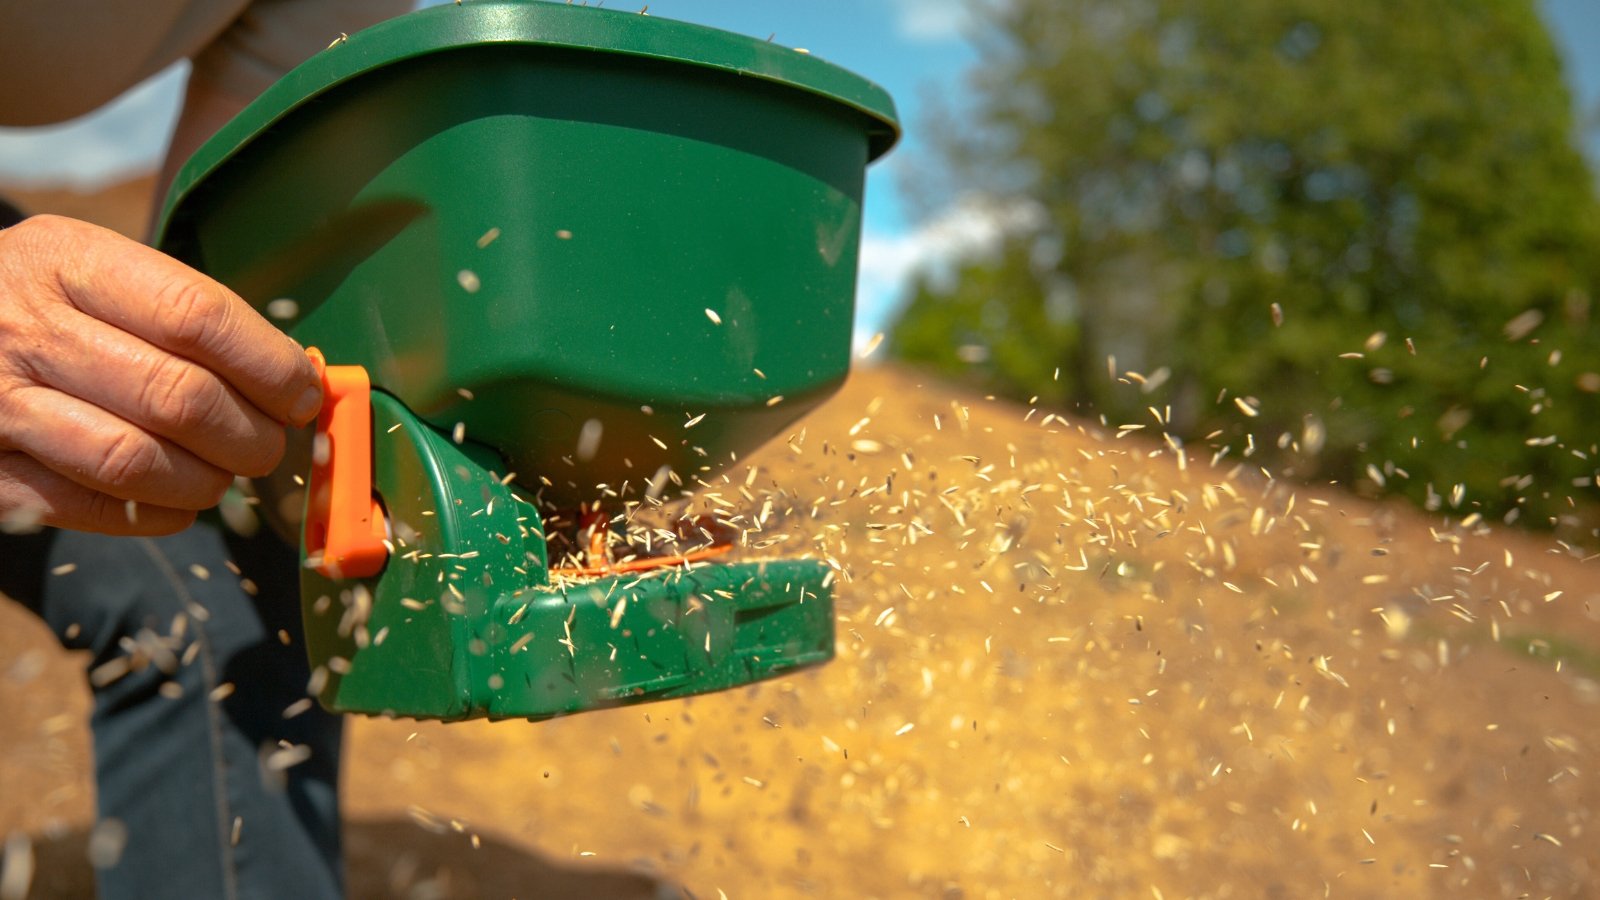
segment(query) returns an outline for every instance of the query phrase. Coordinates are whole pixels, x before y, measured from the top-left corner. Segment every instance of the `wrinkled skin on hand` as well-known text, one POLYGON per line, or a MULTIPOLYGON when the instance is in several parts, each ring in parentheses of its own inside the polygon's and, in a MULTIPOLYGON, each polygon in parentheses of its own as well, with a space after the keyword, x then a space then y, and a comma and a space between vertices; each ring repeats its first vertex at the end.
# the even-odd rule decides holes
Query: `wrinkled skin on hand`
POLYGON ((274 469, 283 455, 286 426, 300 426, 315 417, 321 401, 317 376, 301 348, 227 288, 162 253, 97 226, 61 217, 37 216, 0 232, 0 526, 42 525, 115 534, 167 534, 186 528, 200 511, 216 504, 235 476, 264 476, 274 469))

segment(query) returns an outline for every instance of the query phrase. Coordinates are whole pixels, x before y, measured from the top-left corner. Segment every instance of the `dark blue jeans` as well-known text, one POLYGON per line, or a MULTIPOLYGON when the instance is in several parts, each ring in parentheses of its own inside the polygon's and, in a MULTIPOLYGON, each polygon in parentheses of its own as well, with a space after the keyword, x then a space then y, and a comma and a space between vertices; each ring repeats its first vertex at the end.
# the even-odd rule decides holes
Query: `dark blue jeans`
POLYGON ((308 667, 301 640, 295 553, 269 534, 246 540, 204 523, 168 539, 115 538, 66 532, 22 545, 0 538, 0 554, 29 554, 49 567, 40 590, 17 597, 41 616, 69 648, 89 651, 94 700, 92 723, 100 835, 127 834, 116 862, 96 873, 103 898, 159 897, 232 898, 330 898, 342 895, 337 788, 342 722, 305 698, 308 667))

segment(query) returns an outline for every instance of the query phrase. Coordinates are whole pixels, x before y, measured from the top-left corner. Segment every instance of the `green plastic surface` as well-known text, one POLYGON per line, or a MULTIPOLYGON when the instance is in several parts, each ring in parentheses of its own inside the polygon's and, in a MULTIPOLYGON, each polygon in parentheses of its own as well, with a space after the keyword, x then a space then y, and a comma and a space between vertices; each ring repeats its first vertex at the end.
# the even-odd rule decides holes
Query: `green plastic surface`
POLYGON ((715 470, 771 437, 835 390, 847 374, 865 164, 895 138, 892 104, 879 88, 823 61, 754 39, 647 16, 540 2, 453 5, 412 14, 350 37, 294 71, 195 154, 170 193, 159 242, 166 250, 223 280, 256 305, 292 298, 299 314, 283 324, 299 341, 321 347, 331 363, 364 365, 378 386, 442 429, 456 426, 506 454, 524 483, 562 506, 590 499, 597 483, 644 482, 665 464, 687 476, 715 470), (592 419, 602 436, 592 454, 579 459, 577 438, 592 419))
POLYGON ((376 579, 333 581, 308 568, 302 572, 306 638, 322 703, 339 711, 452 720, 475 717, 541 719, 585 710, 720 690, 823 662, 833 656, 832 578, 823 563, 805 560, 775 560, 680 567, 551 585, 537 512, 520 491, 499 483, 493 454, 470 444, 459 445, 422 423, 390 396, 374 392, 374 454, 395 553, 376 579))

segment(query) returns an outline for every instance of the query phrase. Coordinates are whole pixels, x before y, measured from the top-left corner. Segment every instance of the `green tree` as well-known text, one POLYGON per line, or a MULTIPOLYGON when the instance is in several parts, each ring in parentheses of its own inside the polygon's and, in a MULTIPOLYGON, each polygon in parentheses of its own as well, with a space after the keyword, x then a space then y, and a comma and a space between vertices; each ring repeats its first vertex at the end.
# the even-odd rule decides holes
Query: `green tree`
POLYGON ((1013 230, 1000 257, 968 263, 950 285, 919 283, 890 345, 901 358, 974 372, 995 390, 1076 401, 1123 422, 1155 403, 1171 404, 1173 432, 1194 440, 1212 434, 1240 449, 1247 433, 1262 462, 1299 475, 1398 489, 1433 504, 1459 484, 1489 512, 1544 523, 1595 501, 1600 344, 1590 299, 1600 282, 1600 217, 1556 53, 1531 0, 1007 0, 987 6, 969 128, 942 130, 947 171, 1000 201, 1034 207, 1038 227, 1013 230), (1143 377, 1108 379, 1107 358, 1143 377), (959 348, 982 342, 988 354, 959 348))

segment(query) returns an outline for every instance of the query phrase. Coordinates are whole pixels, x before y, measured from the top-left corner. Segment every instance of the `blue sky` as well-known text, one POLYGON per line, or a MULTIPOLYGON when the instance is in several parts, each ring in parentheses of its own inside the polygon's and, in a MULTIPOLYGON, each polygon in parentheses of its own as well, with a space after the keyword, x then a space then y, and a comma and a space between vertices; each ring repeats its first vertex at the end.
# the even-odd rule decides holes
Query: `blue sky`
MULTIPOLYGON (((955 98, 974 55, 964 39, 966 1, 957 0, 649 0, 650 15, 684 20, 798 46, 880 83, 896 98, 907 136, 895 153, 869 171, 857 331, 859 341, 884 328, 913 268, 993 239, 993 226, 982 218, 951 209, 914 219, 901 192, 897 171, 927 148, 922 126, 923 100, 933 93, 955 98)), ((182 70, 158 75, 100 112, 65 125, 26 130, 0 128, 0 181, 103 183, 152 167, 164 150, 167 131, 178 106, 182 70)), ((1543 6, 1582 107, 1593 121, 1600 106, 1600 0, 1544 0, 1543 6)), ((1590 158, 1600 160, 1600 134, 1589 131, 1590 158)), ((645 0, 607 1, 608 6, 635 10, 645 0)))

